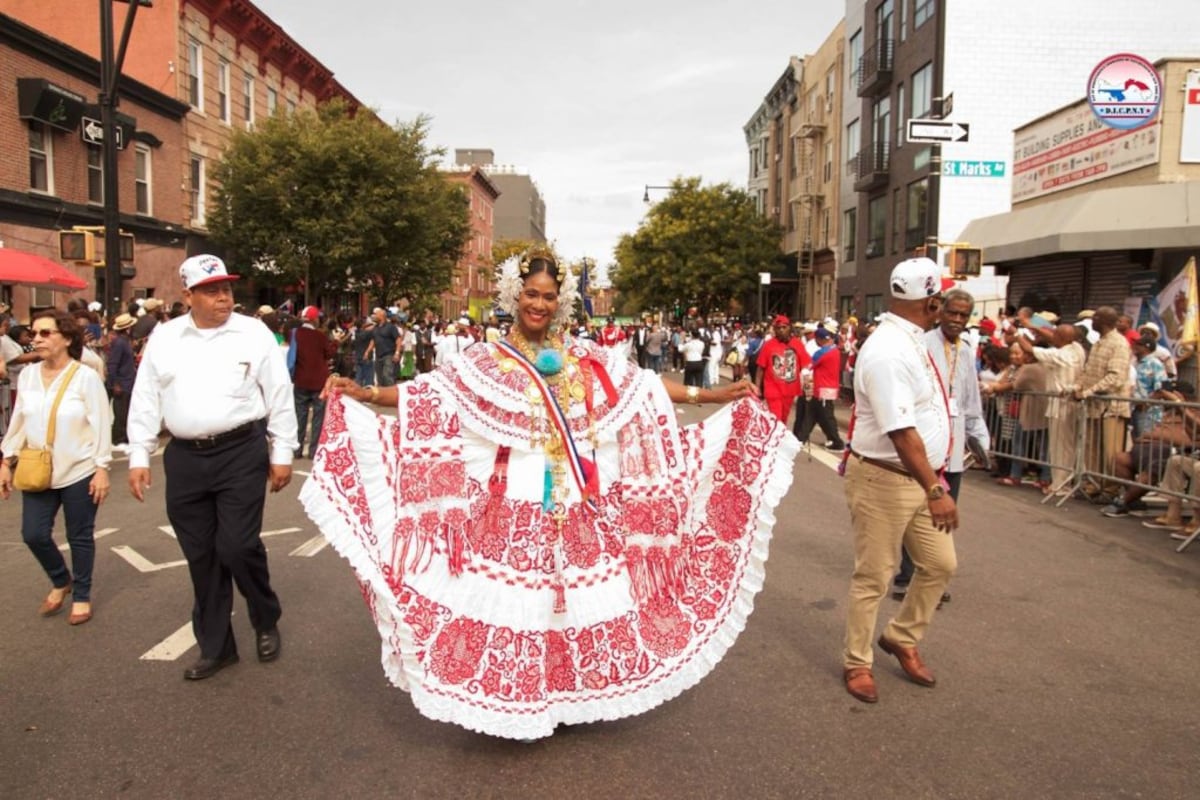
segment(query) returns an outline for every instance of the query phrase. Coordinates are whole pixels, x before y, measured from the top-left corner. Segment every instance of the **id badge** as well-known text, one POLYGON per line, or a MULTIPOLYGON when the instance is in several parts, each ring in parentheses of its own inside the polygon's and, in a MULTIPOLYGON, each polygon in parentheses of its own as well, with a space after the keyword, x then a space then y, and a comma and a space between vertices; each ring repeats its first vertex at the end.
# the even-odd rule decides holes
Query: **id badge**
POLYGON ((959 415, 958 400, 956 397, 950 396, 948 403, 950 418, 954 418, 959 415))

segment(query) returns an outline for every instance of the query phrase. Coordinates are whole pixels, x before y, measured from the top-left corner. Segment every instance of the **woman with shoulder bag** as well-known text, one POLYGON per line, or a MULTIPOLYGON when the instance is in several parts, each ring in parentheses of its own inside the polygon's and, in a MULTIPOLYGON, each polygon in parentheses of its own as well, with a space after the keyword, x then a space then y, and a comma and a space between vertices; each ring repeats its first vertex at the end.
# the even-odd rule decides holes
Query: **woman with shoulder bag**
POLYGON ((54 585, 38 611, 44 617, 61 612, 69 593, 73 600, 68 622, 76 626, 92 619, 90 591, 95 550, 94 527, 97 506, 108 496, 110 484, 108 470, 111 459, 111 416, 104 384, 94 370, 80 368, 84 333, 72 316, 56 309, 38 313, 31 324, 35 350, 42 358, 40 364, 22 371, 12 420, 0 446, 4 456, 0 466, 0 497, 7 499, 14 488, 22 490, 22 537, 54 585), (52 537, 54 518, 62 506, 74 572, 73 578, 52 537))

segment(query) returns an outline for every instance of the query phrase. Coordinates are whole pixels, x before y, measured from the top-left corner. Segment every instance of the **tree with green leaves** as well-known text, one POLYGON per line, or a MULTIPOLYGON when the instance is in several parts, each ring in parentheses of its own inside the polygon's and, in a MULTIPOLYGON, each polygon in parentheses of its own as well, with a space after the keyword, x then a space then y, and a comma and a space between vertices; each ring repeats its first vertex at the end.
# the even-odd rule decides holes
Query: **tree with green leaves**
POLYGON ((749 194, 726 183, 702 186, 700 177, 676 178, 667 196, 653 206, 636 232, 623 235, 617 244, 615 272, 609 276, 622 298, 622 309, 673 308, 676 303, 698 307, 701 313, 728 312, 732 301, 755 291, 759 273, 778 270, 781 260, 781 229, 777 224, 758 213, 749 194))
POLYGON ((389 127, 365 109, 353 114, 343 102, 337 101, 289 115, 276 114, 249 131, 236 131, 213 175, 217 183, 215 209, 209 220, 210 233, 242 270, 268 286, 303 282, 306 301, 311 302, 325 292, 367 291, 381 303, 403 296, 422 302, 447 288, 470 233, 467 198, 462 188, 443 178, 435 164, 441 152, 428 146, 426 118, 389 127))

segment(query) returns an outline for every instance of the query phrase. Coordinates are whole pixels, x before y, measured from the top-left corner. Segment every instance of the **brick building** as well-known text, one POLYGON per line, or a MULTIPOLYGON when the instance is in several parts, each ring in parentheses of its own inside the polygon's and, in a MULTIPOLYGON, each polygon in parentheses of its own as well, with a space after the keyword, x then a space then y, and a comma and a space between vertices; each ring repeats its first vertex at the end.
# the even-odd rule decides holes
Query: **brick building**
MULTIPOLYGON (((0 151, 0 238, 4 245, 59 260, 58 231, 76 226, 96 226, 102 224, 103 171, 101 146, 84 142, 85 118, 100 119, 97 105, 99 62, 90 56, 8 16, 0 15, 0 69, 7 78, 0 82, 0 140, 10 144, 0 151)), ((179 184, 186 105, 144 83, 126 78, 122 83, 121 123, 124 148, 117 153, 121 229, 134 235, 136 275, 125 282, 125 297, 163 295, 173 300, 177 293, 176 269, 185 256, 187 214, 179 184)), ((66 303, 66 297, 46 290, 4 286, 5 296, 19 319, 27 319, 32 310, 66 303)), ((104 271, 70 264, 65 265, 90 285, 74 295, 90 299, 98 296, 96 280, 104 271)))
MULTIPOLYGON (((179 210, 175 234, 174 268, 165 271, 153 263, 141 267, 149 253, 138 252, 138 277, 125 287, 125 294, 140 291, 162 295, 169 301, 179 296, 178 279, 173 270, 185 256, 214 250, 208 239, 207 219, 213 196, 212 170, 235 129, 251 129, 258 118, 310 107, 337 97, 358 108, 358 100, 333 78, 333 73, 248 0, 156 0, 153 6, 138 10, 123 68, 121 111, 127 114, 133 101, 128 88, 136 84, 152 87, 183 105, 182 124, 154 161, 155 176, 163 179, 161 197, 154 198, 166 208, 179 210)), ((6 11, 29 26, 94 58, 99 55, 98 17, 90 5, 81 14, 79 4, 68 0, 5 0, 6 11)), ((250 285, 238 285, 239 299, 251 303, 259 299, 250 285)), ((120 30, 127 5, 117 3, 116 26, 120 30)), ((56 184, 56 190, 67 191, 65 186, 56 184)))
POLYGON ((494 240, 495 206, 500 193, 495 184, 479 166, 452 165, 445 169, 446 178, 462 186, 467 195, 471 227, 471 236, 455 268, 451 289, 441 293, 441 314, 444 319, 454 319, 465 313, 475 322, 487 321, 490 317, 494 299, 494 269, 492 257, 492 247, 494 240))
POLYGON ((528 173, 514 166, 494 164, 494 152, 489 149, 455 149, 455 164, 460 167, 475 166, 480 167, 494 184, 500 193, 495 206, 494 234, 497 240, 512 239, 532 241, 538 243, 546 243, 546 210, 545 203, 536 184, 528 173))

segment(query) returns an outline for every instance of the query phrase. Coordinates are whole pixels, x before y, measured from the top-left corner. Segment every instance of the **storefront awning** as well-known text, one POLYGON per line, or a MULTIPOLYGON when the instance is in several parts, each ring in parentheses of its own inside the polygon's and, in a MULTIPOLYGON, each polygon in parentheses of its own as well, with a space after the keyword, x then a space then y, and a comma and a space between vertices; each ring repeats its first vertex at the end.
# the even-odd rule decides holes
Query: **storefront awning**
POLYGON ((985 263, 1000 264, 1060 253, 1133 249, 1164 249, 1200 247, 1200 181, 1100 189, 1055 201, 974 220, 963 231, 958 240, 983 248, 985 263))

